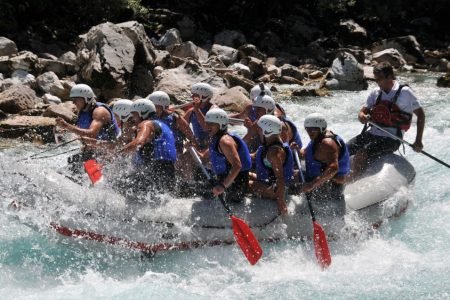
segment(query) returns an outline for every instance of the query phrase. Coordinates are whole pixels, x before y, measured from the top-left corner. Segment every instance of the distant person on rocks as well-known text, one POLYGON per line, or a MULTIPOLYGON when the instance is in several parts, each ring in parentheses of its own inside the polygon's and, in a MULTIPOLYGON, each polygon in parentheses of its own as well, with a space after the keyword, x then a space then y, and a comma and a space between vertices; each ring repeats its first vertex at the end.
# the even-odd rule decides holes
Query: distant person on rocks
POLYGON ((344 185, 346 177, 350 171, 350 158, 347 146, 342 138, 331 131, 327 129, 327 123, 323 115, 318 113, 314 113, 307 116, 304 122, 304 126, 311 140, 307 146, 301 150, 301 156, 305 159, 306 167, 305 177, 306 183, 302 184, 301 192, 305 193, 312 203, 322 203, 322 207, 331 214, 338 216, 343 216, 345 212, 344 185))
MULTIPOLYGON (((115 140, 120 133, 120 129, 110 108, 105 103, 97 102, 93 90, 87 84, 77 84, 70 90, 70 98, 75 105, 78 111, 78 119, 75 125, 70 124, 61 118, 56 118, 56 123, 58 126, 76 134, 82 137, 86 137, 101 140, 115 140)), ((81 154, 75 155, 68 159, 74 168, 75 172, 82 162, 95 157, 95 151, 86 146, 81 154)))
POLYGON ((348 144, 350 155, 354 155, 352 165, 353 166, 350 178, 352 181, 363 172, 367 167, 368 159, 380 156, 386 153, 391 153, 399 149, 400 142, 388 134, 373 126, 367 126, 367 122, 371 121, 397 137, 402 138, 405 131, 410 128, 413 114, 417 115, 417 129, 415 142, 413 144, 415 151, 420 152, 423 148, 422 140, 425 123, 425 113, 420 103, 411 88, 406 85, 400 85, 396 79, 394 74, 393 67, 387 62, 382 62, 375 66, 373 71, 378 87, 373 90, 368 97, 366 103, 359 112, 358 117, 359 121, 365 125, 362 133, 350 140, 348 144))

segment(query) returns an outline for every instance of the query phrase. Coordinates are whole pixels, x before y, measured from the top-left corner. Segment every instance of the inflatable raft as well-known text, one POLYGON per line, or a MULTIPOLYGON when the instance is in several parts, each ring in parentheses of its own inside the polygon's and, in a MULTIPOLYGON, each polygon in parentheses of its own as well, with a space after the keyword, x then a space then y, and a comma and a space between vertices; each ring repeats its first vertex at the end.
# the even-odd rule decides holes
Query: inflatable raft
MULTIPOLYGON (((234 239, 230 220, 220 201, 196 196, 185 198, 178 198, 166 193, 138 201, 130 200, 115 192, 105 184, 93 186, 76 184, 65 176, 51 170, 42 170, 42 166, 16 163, 13 170, 6 163, 2 161, 3 192, 6 199, 14 199, 13 203, 8 203, 9 213, 23 222, 43 232, 56 232, 64 237, 93 242, 114 245, 151 253, 168 250, 183 249, 233 243, 234 239)), ((345 187, 346 211, 344 217, 327 214, 326 203, 313 203, 317 219, 329 236, 338 237, 346 227, 348 218, 362 220, 363 226, 372 227, 391 217, 400 215, 408 207, 409 197, 407 192, 414 181, 415 171, 413 167, 404 157, 393 154, 388 154, 370 163, 370 167, 359 179, 345 187)), ((304 195, 287 196, 289 215, 282 217, 278 214, 276 203, 270 200, 247 197, 240 204, 228 203, 234 215, 245 221, 250 227, 258 239, 271 241, 289 238, 312 238, 312 222, 304 195)))

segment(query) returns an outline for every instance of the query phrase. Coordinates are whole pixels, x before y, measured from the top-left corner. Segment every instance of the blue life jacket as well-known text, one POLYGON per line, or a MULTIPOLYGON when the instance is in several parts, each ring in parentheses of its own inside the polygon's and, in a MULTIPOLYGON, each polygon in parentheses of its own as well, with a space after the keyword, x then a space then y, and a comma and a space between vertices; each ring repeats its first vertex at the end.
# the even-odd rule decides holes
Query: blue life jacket
POLYGON ((302 141, 298 130, 295 124, 290 120, 284 117, 282 120, 283 122, 288 124, 288 127, 289 125, 291 129, 293 134, 293 137, 290 141, 289 139, 289 143, 290 145, 293 141, 294 142, 299 145, 300 148, 302 148, 302 141))
MULTIPOLYGON (((197 141, 200 146, 206 146, 209 139, 209 135, 208 132, 204 130, 198 120, 194 111, 192 111, 190 117, 190 122, 192 125, 193 133, 197 141)), ((210 108, 211 107, 206 107, 199 110, 202 112, 205 116, 206 114, 210 108)))
POLYGON ((273 169, 265 164, 264 161, 269 148, 275 145, 279 145, 282 146, 286 154, 286 157, 283 166, 283 173, 286 184, 290 183, 293 178, 294 168, 294 164, 293 155, 290 146, 286 143, 275 143, 268 147, 261 145, 258 149, 256 155, 256 166, 257 180, 270 184, 276 183, 276 177, 275 177, 273 169))
MULTIPOLYGON (((315 143, 312 141, 310 141, 306 149, 306 154, 305 159, 306 165, 306 180, 311 181, 315 178, 321 175, 326 167, 326 165, 319 161, 314 158, 314 153, 315 143)), ((339 168, 336 176, 347 175, 350 171, 350 159, 349 152, 347 146, 341 137, 333 133, 333 136, 330 136, 337 144, 340 148, 340 151, 338 159, 339 168)))
POLYGON ((177 129, 176 124, 176 117, 173 113, 163 118, 159 118, 158 120, 162 122, 168 126, 172 131, 175 139, 175 143, 176 149, 180 150, 182 151, 184 143, 184 137, 182 133, 177 129))
MULTIPOLYGON (((101 129, 96 138, 96 139, 101 140, 115 140, 119 136, 121 132, 113 113, 111 109, 105 104, 100 102, 96 102, 94 110, 98 107, 103 107, 107 109, 110 114, 111 118, 111 124, 105 124, 101 129)), ((79 113, 77 123, 76 121, 76 126, 82 129, 89 129, 91 124, 93 120, 93 109, 88 111, 83 111, 79 113)))
MULTIPOLYGON (((209 153, 212 167, 212 171, 217 175, 228 174, 231 168, 230 164, 227 160, 224 154, 219 152, 219 141, 223 134, 219 137, 214 137, 214 138, 209 146, 209 153)), ((233 134, 228 133, 234 140, 238 146, 237 150, 241 163, 241 172, 250 170, 252 164, 250 154, 247 146, 243 140, 239 137, 233 134)))
POLYGON ((133 159, 135 165, 139 166, 144 164, 155 160, 162 161, 170 161, 175 162, 177 158, 177 154, 175 146, 175 140, 172 132, 168 126, 162 122, 157 120, 152 120, 155 127, 156 133, 155 139, 151 142, 144 145, 138 150, 133 159))

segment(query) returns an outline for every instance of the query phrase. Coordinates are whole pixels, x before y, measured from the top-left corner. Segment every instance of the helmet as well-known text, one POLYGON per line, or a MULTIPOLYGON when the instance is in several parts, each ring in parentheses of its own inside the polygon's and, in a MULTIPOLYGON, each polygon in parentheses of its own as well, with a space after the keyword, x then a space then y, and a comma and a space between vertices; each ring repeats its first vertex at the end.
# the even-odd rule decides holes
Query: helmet
POLYGON ((265 95, 272 96, 272 92, 271 92, 269 87, 266 86, 262 83, 258 84, 260 85, 255 85, 250 91, 250 97, 252 101, 258 96, 263 96, 265 95))
POLYGON ((165 92, 161 91, 156 91, 151 94, 147 96, 147 100, 148 99, 152 101, 154 105, 159 105, 163 107, 164 109, 170 106, 170 99, 169 95, 165 92))
POLYGON ((152 112, 153 114, 156 110, 154 105, 153 102, 148 99, 139 99, 135 101, 134 102, 131 108, 130 113, 134 112, 138 112, 139 116, 143 119, 147 119, 152 112))
POLYGON ((205 122, 215 123, 220 125, 220 129, 222 130, 226 128, 227 124, 229 123, 229 119, 227 114, 223 109, 217 108, 213 108, 208 111, 205 116, 205 122))
POLYGON ((320 128, 320 131, 323 132, 327 127, 327 123, 324 116, 322 114, 318 113, 314 113, 310 114, 305 118, 304 125, 305 128, 311 127, 320 128))
POLYGON ((265 96, 258 96, 255 98, 253 103, 252 106, 256 107, 260 107, 265 109, 266 110, 266 114, 270 114, 274 111, 276 106, 274 101, 273 98, 267 95, 263 95, 265 96))
POLYGON ((282 130, 282 124, 281 120, 276 117, 272 115, 264 115, 258 120, 257 125, 262 129, 264 137, 268 137, 275 134, 280 134, 282 130))
POLYGON ((76 98, 81 97, 79 98, 84 98, 85 103, 89 106, 94 104, 95 102, 95 95, 91 87, 85 84, 77 84, 71 88, 70 94, 69 98, 76 98))
POLYGON ((211 86, 209 84, 205 83, 195 83, 191 88, 191 93, 200 95, 202 103, 212 98, 213 94, 213 90, 211 86))
POLYGON ((130 113, 133 103, 131 100, 125 99, 120 99, 115 102, 112 110, 114 114, 118 115, 120 119, 120 121, 125 122, 128 120, 131 114, 130 113))

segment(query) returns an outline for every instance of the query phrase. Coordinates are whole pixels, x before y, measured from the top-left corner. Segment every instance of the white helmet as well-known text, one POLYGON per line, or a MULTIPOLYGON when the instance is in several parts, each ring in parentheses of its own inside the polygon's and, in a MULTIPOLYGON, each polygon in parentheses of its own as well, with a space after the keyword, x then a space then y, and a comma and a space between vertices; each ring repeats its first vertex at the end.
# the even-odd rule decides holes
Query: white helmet
POLYGON ((282 128, 282 124, 281 120, 276 117, 272 115, 264 115, 258 120, 257 125, 262 129, 264 137, 268 137, 275 134, 281 134, 282 128))
POLYGON ((133 103, 131 100, 125 99, 119 99, 114 103, 112 111, 115 114, 120 117, 120 121, 125 122, 128 120, 131 115, 130 113, 133 103))
POLYGON ((316 128, 320 128, 320 131, 323 132, 327 127, 327 123, 324 116, 322 114, 318 113, 314 113, 310 114, 305 118, 304 125, 305 128, 312 128, 310 127, 316 128))
POLYGON ((165 110, 170 104, 170 98, 168 94, 162 91, 156 91, 147 96, 147 100, 148 99, 152 101, 154 105, 159 105, 163 107, 165 110))
POLYGON ((143 119, 147 119, 150 114, 155 112, 156 110, 154 105, 153 102, 148 99, 139 99, 135 101, 134 101, 130 111, 130 113, 134 112, 138 112, 139 116, 143 119))
POLYGON ((205 122, 215 123, 220 125, 220 129, 222 130, 226 128, 227 124, 229 123, 229 119, 227 114, 223 109, 217 108, 213 108, 208 111, 205 116, 205 122))
POLYGON ((91 87, 85 84, 77 84, 71 88, 70 93, 70 98, 84 98, 85 103, 89 106, 94 104, 95 102, 95 95, 91 87))
POLYGON ((254 101, 256 97, 261 96, 267 95, 268 96, 272 96, 272 91, 271 93, 270 88, 262 83, 258 84, 260 85, 255 85, 250 91, 250 97, 252 101, 254 101))
POLYGON ((254 100, 253 104, 251 105, 254 107, 260 107, 265 109, 266 110, 266 114, 270 114, 273 113, 276 107, 276 106, 275 102, 271 96, 265 95, 263 96, 257 96, 254 100))
POLYGON ((213 94, 213 90, 211 86, 209 84, 205 83, 195 83, 191 88, 191 93, 200 95, 202 103, 212 98, 213 94))

